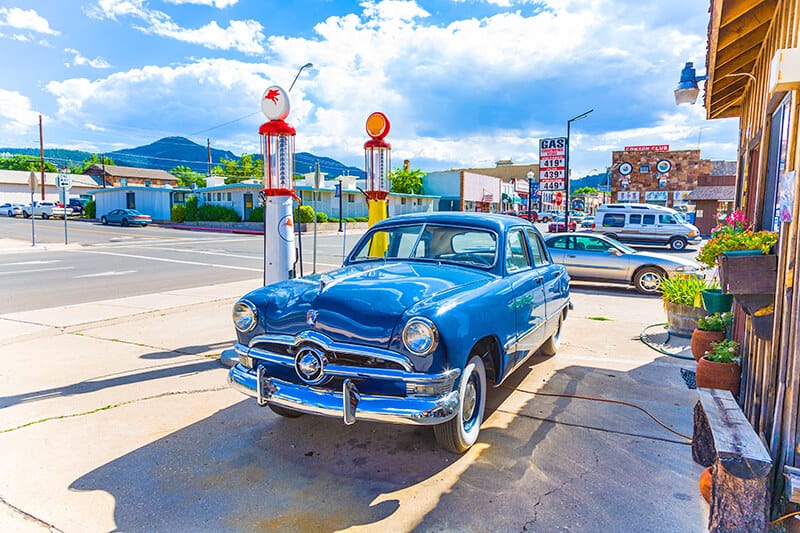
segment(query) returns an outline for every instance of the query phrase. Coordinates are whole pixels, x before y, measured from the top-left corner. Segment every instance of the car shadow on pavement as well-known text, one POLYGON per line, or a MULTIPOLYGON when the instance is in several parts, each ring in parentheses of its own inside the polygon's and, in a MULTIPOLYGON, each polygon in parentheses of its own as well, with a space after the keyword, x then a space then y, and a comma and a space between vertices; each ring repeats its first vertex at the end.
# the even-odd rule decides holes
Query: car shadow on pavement
MULTIPOLYGON (((696 484, 702 468, 692 462, 690 449, 683 440, 653 423, 639 411, 616 405, 562 397, 535 396, 500 388, 488 393, 488 411, 478 443, 463 457, 439 449, 430 428, 360 422, 346 427, 341 420, 309 416, 292 419, 278 417, 249 398, 94 469, 74 481, 69 488, 78 491, 105 491, 115 498, 114 517, 118 531, 206 531, 333 531, 364 524, 383 529, 431 531, 629 531, 704 531, 706 515, 696 484)), ((567 365, 545 380, 537 375, 541 359, 516 372, 507 383, 549 393, 612 397, 640 404, 683 433, 691 432, 694 395, 681 381, 677 364, 659 361, 626 371, 567 365)))
POLYGON ((210 352, 220 352, 227 348, 231 348, 234 344, 234 338, 223 342, 219 342, 210 344, 200 345, 185 346, 171 350, 166 350, 145 354, 140 356, 141 359, 153 360, 166 359, 181 357, 188 355, 198 355, 210 352))

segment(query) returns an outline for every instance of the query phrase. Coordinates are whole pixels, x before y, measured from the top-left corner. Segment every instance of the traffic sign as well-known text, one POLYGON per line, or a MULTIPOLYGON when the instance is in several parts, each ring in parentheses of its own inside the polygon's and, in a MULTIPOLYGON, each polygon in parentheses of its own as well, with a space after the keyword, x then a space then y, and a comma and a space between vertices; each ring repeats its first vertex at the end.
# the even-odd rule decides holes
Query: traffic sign
POLYGON ((554 202, 558 207, 562 204, 564 199, 562 194, 561 192, 557 192, 554 197, 554 202))
POLYGON ((38 184, 37 176, 36 175, 35 171, 31 170, 28 181, 31 193, 34 193, 38 184))
POLYGON ((57 179, 57 186, 62 189, 67 190, 71 189, 72 185, 72 176, 67 174, 60 174, 57 179))

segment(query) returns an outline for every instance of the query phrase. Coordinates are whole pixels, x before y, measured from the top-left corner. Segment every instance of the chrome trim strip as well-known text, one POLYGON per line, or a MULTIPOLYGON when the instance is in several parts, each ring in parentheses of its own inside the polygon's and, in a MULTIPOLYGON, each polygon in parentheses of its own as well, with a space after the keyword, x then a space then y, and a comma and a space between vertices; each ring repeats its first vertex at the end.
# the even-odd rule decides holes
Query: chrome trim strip
MULTIPOLYGON (((270 392, 267 397, 259 398, 260 402, 271 403, 306 413, 343 419, 344 413, 343 405, 344 399, 343 391, 334 391, 294 384, 264 375, 258 380, 255 372, 247 372, 239 365, 235 365, 229 372, 228 381, 231 386, 247 395, 258 398, 257 388, 268 388, 270 392), (263 381, 261 387, 257 385, 256 381, 263 381)), ((458 391, 453 391, 438 397, 396 397, 360 394, 356 416, 358 420, 420 425, 433 425, 445 422, 456 416, 458 407, 458 391)))
MULTIPOLYGON (((325 368, 325 376, 361 379, 375 379, 395 381, 424 385, 443 383, 449 380, 455 381, 461 373, 460 369, 451 369, 438 374, 424 374, 394 369, 387 369, 328 364, 325 368)), ((238 354, 246 355, 259 360, 288 367, 294 368, 295 364, 294 358, 253 348, 249 348, 237 343, 234 348, 238 354)))
POLYGON ((260 342, 281 344, 289 346, 297 346, 304 342, 311 342, 317 344, 327 351, 340 352, 389 361, 400 365, 407 371, 412 372, 414 368, 412 363, 407 356, 393 351, 367 346, 334 341, 322 333, 310 330, 306 330, 295 336, 287 335, 264 334, 253 337, 249 343, 250 348, 260 342))

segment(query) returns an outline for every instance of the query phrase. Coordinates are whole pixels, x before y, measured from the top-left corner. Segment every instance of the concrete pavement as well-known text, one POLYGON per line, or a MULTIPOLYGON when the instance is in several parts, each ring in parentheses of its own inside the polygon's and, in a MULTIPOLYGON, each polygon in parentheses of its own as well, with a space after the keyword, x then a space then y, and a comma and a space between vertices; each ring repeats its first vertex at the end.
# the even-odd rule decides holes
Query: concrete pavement
MULTIPOLYGON (((694 463, 684 439, 662 429, 638 411, 623 406, 501 389, 489 393, 487 417, 477 446, 461 457, 439 450, 429 429, 364 423, 346 427, 338 420, 317 418, 281 419, 225 386, 225 371, 215 359, 234 339, 229 310, 235 299, 261 283, 255 280, 27 312, 0 314, 0 473, 0 531, 250 531, 435 531, 705 531, 708 509, 696 487, 702 468, 694 463)), ((508 384, 527 391, 612 398, 637 403, 683 434, 691 434, 695 393, 680 380, 679 368, 692 368, 695 363, 661 356, 637 340, 644 326, 665 319, 659 299, 639 296, 627 289, 599 290, 578 284, 573 292, 575 310, 566 322, 561 352, 553 358, 537 358, 513 375, 508 384)))

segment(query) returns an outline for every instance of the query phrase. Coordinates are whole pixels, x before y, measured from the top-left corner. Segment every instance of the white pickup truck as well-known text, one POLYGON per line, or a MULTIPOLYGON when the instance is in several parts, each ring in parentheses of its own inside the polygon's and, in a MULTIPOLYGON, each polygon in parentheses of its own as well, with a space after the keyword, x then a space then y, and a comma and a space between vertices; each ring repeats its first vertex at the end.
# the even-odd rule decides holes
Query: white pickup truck
POLYGON ((27 205, 22 208, 22 214, 24 218, 28 218, 31 216, 39 216, 43 219, 47 219, 51 217, 58 218, 63 218, 68 215, 72 214, 72 209, 68 207, 62 207, 54 202, 35 202, 32 209, 31 205, 27 205))

